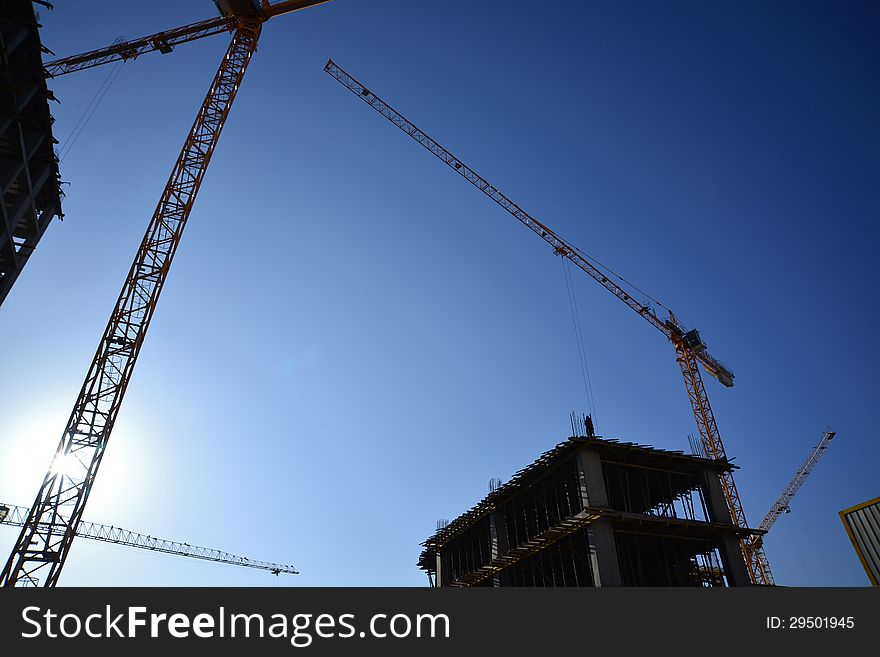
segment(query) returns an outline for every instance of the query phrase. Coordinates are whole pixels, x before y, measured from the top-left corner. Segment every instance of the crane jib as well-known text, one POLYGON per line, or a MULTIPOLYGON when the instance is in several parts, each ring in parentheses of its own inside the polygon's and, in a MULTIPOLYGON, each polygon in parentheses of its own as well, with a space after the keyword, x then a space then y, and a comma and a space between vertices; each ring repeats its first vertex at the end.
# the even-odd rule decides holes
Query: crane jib
MULTIPOLYGON (((581 255, 577 249, 544 224, 533 217, 462 161, 331 60, 325 65, 324 70, 378 112, 504 209, 554 248, 554 253, 568 258, 581 269, 636 312, 673 342, 681 338, 686 332, 674 319, 667 321, 661 320, 647 305, 640 302, 581 255)), ((734 374, 719 361, 709 354, 703 344, 701 349, 694 349, 695 356, 711 375, 728 387, 733 385, 734 374)))
MULTIPOLYGON (((113 526, 109 526, 91 522, 81 521, 76 530, 77 537, 173 555, 192 558, 224 564, 233 565, 268 571, 274 574, 300 574, 294 566, 256 560, 212 548, 201 547, 178 541, 172 541, 113 526)), ((24 507, 0 503, 0 524, 22 527, 26 524, 30 509, 24 507)))

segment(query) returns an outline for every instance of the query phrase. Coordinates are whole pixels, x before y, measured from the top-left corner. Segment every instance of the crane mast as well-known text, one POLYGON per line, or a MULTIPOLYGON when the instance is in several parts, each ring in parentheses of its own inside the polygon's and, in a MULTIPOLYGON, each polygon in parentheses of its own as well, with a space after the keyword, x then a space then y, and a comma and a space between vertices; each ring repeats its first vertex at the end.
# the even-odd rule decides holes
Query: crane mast
POLYGON ((171 52, 175 44, 194 40, 228 30, 234 34, 173 169, 121 291, 53 459, 13 550, 0 576, 0 586, 34 585, 55 586, 72 544, 143 341, 182 234, 218 139, 259 39, 263 23, 273 17, 332 1, 328 0, 214 0, 221 12, 220 17, 57 61, 46 65, 47 73, 59 75, 118 60, 127 60, 149 51, 171 52))
POLYGON ((239 18, 235 32, 169 178, 111 315, 54 457, 12 552, 0 576, 0 585, 12 586, 37 580, 44 586, 54 586, 65 562, 100 465, 127 386, 172 261, 204 175, 248 64, 256 48, 262 22, 253 18, 239 18))
MULTIPOLYGON (((238 566, 267 571, 273 574, 300 574, 294 566, 256 560, 215 549, 191 545, 187 543, 158 538, 118 527, 94 523, 83 520, 76 529, 76 537, 139 549, 230 565, 238 566)), ((21 506, 0 504, 0 524, 23 527, 30 509, 21 506)))
MULTIPOLYGON (((567 258, 579 268, 641 316, 670 340, 674 347, 703 446, 710 458, 727 460, 726 454, 700 373, 699 365, 728 388, 732 386, 734 375, 721 361, 708 353, 706 346, 695 329, 687 330, 671 312, 668 319, 661 319, 649 305, 639 301, 612 279, 612 275, 597 267, 586 254, 528 213, 480 175, 331 60, 329 60, 323 70, 491 199, 551 246, 555 254, 567 258)), ((772 575, 761 545, 752 541, 747 532, 738 538, 753 583, 773 585, 772 575)), ((726 471, 722 478, 722 485, 732 522, 744 531, 748 532, 748 524, 732 474, 726 471)))

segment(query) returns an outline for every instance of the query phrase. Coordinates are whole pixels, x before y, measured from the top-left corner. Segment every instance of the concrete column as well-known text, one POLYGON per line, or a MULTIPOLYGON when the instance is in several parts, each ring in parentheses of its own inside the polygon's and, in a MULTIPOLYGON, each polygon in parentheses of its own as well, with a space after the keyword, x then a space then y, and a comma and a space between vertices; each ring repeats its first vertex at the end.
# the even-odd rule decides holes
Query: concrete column
POLYGON ((583 505, 586 507, 603 508, 608 506, 608 498, 605 486, 601 459, 597 451, 587 447, 579 451, 576 456, 579 483, 583 505))
MULTIPOLYGON (((612 524, 610 518, 600 518, 587 526, 592 574, 595 586, 622 586, 622 580, 612 524)), ((576 456, 580 492, 583 507, 608 508, 608 497, 605 485, 601 459, 597 451, 587 447, 580 450, 576 456)))
MULTIPOLYGON (((504 515, 497 511, 491 514, 489 519, 490 539, 491 559, 493 560, 507 553, 509 549, 504 515)), ((493 586, 497 587, 501 587, 501 577, 500 573, 493 576, 493 586)))
POLYGON ((443 562, 441 550, 437 550, 436 555, 436 565, 435 586, 440 587, 444 586, 448 583, 446 580, 445 574, 442 562, 443 562))
MULTIPOLYGON (((735 586, 749 586, 751 582, 739 542, 732 530, 719 541, 718 547, 725 571, 731 584, 735 586)), ((718 471, 707 469, 702 472, 701 479, 701 484, 709 516, 709 520, 714 522, 733 525, 733 521, 728 508, 718 471)))
POLYGON ((595 587, 614 587, 623 585, 611 519, 607 518, 600 518, 587 526, 587 532, 590 548, 590 557, 593 570, 593 576, 595 587))

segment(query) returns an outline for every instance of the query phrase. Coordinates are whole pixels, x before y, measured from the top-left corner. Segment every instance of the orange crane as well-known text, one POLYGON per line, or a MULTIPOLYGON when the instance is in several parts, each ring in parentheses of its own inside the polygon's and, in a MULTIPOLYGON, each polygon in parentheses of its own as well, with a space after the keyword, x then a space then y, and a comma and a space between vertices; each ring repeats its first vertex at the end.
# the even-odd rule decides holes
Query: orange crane
MULTIPOLYGON (((697 330, 685 328, 670 310, 668 319, 661 319, 648 303, 641 302, 624 289, 625 281, 605 268, 523 209, 456 156, 446 149, 331 60, 324 66, 326 72, 508 212, 552 247, 555 254, 568 259, 633 310, 665 336, 673 345, 703 445, 711 458, 727 460, 726 454, 701 376, 699 365, 728 388, 732 386, 734 375, 724 364, 709 353, 697 330)), ((739 541, 752 582, 757 584, 772 585, 773 580, 769 565, 760 543, 753 542, 732 473, 728 471, 722 475, 722 483, 727 504, 733 523, 741 529, 739 541)))
POLYGON ((45 68, 54 76, 113 61, 130 59, 148 51, 170 52, 174 45, 229 30, 233 36, 179 155, 123 285, 51 463, 0 578, 1 586, 31 585, 34 581, 48 587, 56 585, 79 525, 124 396, 175 253, 209 163, 260 36, 263 23, 271 18, 323 3, 329 0, 287 0, 273 4, 265 0, 215 0, 221 17, 50 63, 45 68))

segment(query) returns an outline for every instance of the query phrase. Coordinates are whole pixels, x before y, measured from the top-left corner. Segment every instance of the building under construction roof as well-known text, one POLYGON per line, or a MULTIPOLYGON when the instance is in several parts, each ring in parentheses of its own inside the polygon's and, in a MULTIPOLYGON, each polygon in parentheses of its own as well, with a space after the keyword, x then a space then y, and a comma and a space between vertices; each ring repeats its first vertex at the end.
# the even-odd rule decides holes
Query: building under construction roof
POLYGON ((2 197, 2 220, 0 224, 0 306, 6 297, 52 219, 62 216, 58 163, 54 150, 51 113, 47 102, 54 97, 47 88, 42 61, 43 47, 40 42, 38 21, 31 0, 4 0, 0 5, 0 193, 2 197))
POLYGON ((726 586, 751 584, 738 540, 741 530, 733 525, 724 498, 719 474, 735 467, 729 463, 600 438, 579 436, 562 442, 498 487, 477 504, 426 540, 418 563, 435 586, 726 586))

